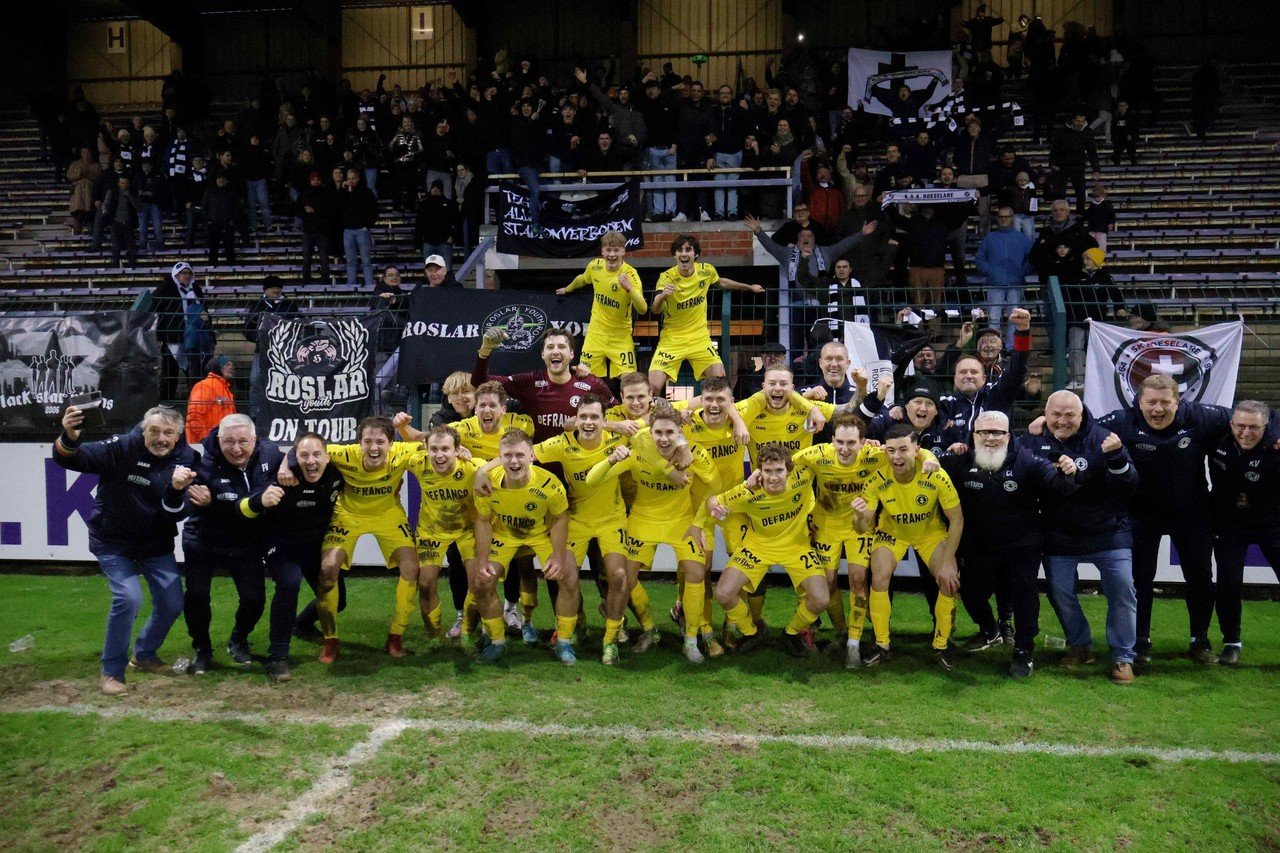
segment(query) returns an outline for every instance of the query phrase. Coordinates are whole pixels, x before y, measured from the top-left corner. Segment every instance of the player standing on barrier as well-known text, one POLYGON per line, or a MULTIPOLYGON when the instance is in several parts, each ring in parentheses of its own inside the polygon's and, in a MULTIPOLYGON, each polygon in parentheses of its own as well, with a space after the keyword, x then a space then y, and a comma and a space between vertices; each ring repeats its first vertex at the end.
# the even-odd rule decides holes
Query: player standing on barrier
POLYGON ((562 296, 587 286, 593 289, 593 301, 587 332, 583 342, 580 363, 596 376, 607 379, 613 379, 637 369, 632 321, 633 311, 642 315, 648 311, 640 277, 636 270, 623 260, 626 252, 626 238, 620 231, 610 230, 600 236, 601 257, 590 262, 584 271, 565 287, 555 292, 562 296))

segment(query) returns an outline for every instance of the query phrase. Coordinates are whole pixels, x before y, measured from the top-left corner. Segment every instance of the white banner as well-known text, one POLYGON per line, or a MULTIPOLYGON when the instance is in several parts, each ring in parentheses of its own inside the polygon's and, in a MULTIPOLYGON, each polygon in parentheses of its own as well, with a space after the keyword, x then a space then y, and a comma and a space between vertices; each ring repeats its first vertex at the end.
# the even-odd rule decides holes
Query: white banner
POLYGON ((940 204, 977 202, 979 195, 978 189, 941 188, 922 188, 894 191, 885 193, 882 202, 882 209, 898 203, 923 204, 940 204))
POLYGON ((849 90, 849 104, 856 109, 861 105, 865 112, 884 116, 920 117, 951 94, 952 53, 948 51, 889 52, 851 48, 848 55, 849 90), (902 107, 890 108, 900 98, 896 90, 904 83, 910 88, 909 100, 914 106, 906 116, 902 107))
POLYGON ((1233 405, 1243 337, 1243 321, 1236 321, 1175 334, 1142 332, 1090 320, 1087 351, 1084 403, 1096 417, 1121 408, 1130 408, 1143 380, 1154 374, 1165 374, 1177 382, 1180 396, 1190 401, 1227 406, 1233 405))

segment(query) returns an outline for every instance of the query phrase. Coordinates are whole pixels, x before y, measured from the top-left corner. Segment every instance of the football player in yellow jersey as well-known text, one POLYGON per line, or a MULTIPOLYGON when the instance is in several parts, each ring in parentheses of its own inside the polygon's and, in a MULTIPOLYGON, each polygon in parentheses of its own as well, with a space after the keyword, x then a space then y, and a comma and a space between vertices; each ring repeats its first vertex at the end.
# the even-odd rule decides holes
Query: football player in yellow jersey
POLYGON ((933 645, 937 662, 946 670, 952 668, 949 645, 960 581, 955 556, 963 530, 963 518, 958 495, 945 471, 924 472, 918 456, 918 438, 910 423, 895 423, 885 433, 884 449, 891 468, 878 471, 866 484, 861 495, 853 500, 857 530, 866 533, 874 528, 876 537, 871 556, 872 585, 868 602, 877 646, 862 659, 865 666, 876 666, 889 656, 891 604, 887 586, 897 565, 912 547, 938 584, 933 645))
POLYGON ((724 368, 707 329, 708 313, 708 294, 711 286, 718 284, 725 289, 761 293, 765 290, 761 285, 749 285, 720 277, 713 265, 697 262, 700 252, 700 242, 693 235, 678 235, 670 246, 677 265, 660 274, 657 284, 657 292, 650 309, 652 314, 663 316, 663 325, 649 370, 649 380, 653 397, 660 397, 668 379, 676 380, 682 362, 688 360, 697 379, 714 376, 725 376, 724 368))
POLYGON ((691 448, 693 461, 686 470, 677 470, 673 462, 678 447, 687 441, 682 437, 680 416, 666 400, 657 400, 650 421, 650 432, 657 454, 655 459, 644 453, 632 454, 626 446, 615 449, 606 460, 595 465, 588 476, 587 485, 594 485, 630 473, 636 484, 636 495, 630 509, 627 530, 628 563, 627 570, 629 584, 634 582, 640 571, 650 569, 657 546, 665 543, 673 548, 685 579, 683 596, 685 609, 684 650, 686 658, 694 663, 702 663, 705 658, 697 646, 705 600, 706 510, 705 497, 718 489, 718 477, 709 455, 699 447, 691 448))
MULTIPOLYGON (((371 415, 357 424, 358 445, 327 445, 326 450, 332 463, 346 480, 322 543, 321 573, 317 591, 317 613, 325 641, 319 660, 327 665, 337 659, 340 645, 337 635, 338 578, 340 571, 349 568, 358 539, 365 534, 374 535, 388 566, 399 570, 393 619, 384 649, 394 657, 404 656, 402 641, 418 596, 419 570, 414 535, 398 496, 404 473, 419 464, 424 451, 419 443, 394 442, 394 430, 390 419, 371 415)), ((287 487, 297 484, 286 459, 276 478, 287 487)))
POLYGON ((506 653, 505 626, 496 583, 504 577, 512 559, 527 548, 541 561, 544 576, 559 583, 555 607, 557 618, 556 657, 568 667, 577 663, 573 640, 578 620, 579 600, 578 568, 567 548, 568 526, 568 502, 564 486, 551 473, 532 464, 534 456, 531 438, 520 430, 509 429, 500 440, 498 457, 502 466, 490 472, 490 493, 476 496, 476 601, 487 635, 480 636, 478 661, 492 663, 506 653))
POLYGON ((584 272, 578 276, 567 286, 556 290, 557 295, 564 295, 587 286, 593 287, 593 302, 587 332, 581 348, 580 361, 593 375, 609 379, 637 369, 632 323, 632 311, 644 315, 648 309, 639 275, 632 266, 624 262, 626 238, 619 230, 608 230, 600 237, 601 258, 591 261, 584 272))
MULTIPOLYGON (((449 545, 455 546, 463 562, 469 586, 473 585, 475 548, 474 530, 475 510, 473 487, 478 469, 485 460, 474 457, 464 460, 458 456, 461 445, 458 433, 451 426, 441 425, 430 429, 425 440, 426 455, 412 471, 421 486, 421 499, 418 516, 417 537, 419 571, 419 602, 430 636, 440 636, 441 606, 438 591, 438 579, 449 545)), ((464 612, 474 607, 474 596, 469 591, 463 606, 464 612)))
POLYGON ((735 511, 747 517, 749 526, 738 549, 732 555, 715 588, 716 597, 733 625, 738 650, 743 653, 758 645, 762 638, 740 593, 757 589, 773 564, 784 567, 799 597, 795 612, 785 628, 784 649, 794 657, 803 657, 810 652, 800 635, 828 605, 829 593, 822 561, 809 542, 809 517, 814 504, 812 473, 795 469, 790 449, 771 443, 759 448, 759 468, 744 484, 707 500, 709 514, 722 520, 735 511))

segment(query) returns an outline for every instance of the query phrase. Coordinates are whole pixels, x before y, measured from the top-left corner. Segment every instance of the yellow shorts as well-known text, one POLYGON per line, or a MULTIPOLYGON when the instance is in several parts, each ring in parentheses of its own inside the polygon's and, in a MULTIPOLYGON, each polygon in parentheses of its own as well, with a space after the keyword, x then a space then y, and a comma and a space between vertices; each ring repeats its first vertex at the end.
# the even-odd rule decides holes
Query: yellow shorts
POLYGON ((710 366, 723 364, 709 336, 702 340, 689 343, 670 342, 660 339, 654 352, 650 367, 650 372, 661 371, 673 382, 677 379, 681 363, 687 360, 696 378, 702 378, 710 366))
POLYGON ((930 562, 937 547, 945 538, 945 534, 937 534, 923 538, 918 541, 908 541, 898 539, 892 535, 881 531, 876 531, 875 536, 874 549, 887 548, 893 552, 896 562, 904 559, 908 550, 914 548, 918 556, 927 566, 930 562))
POLYGON ((518 540, 504 537, 495 536, 491 541, 491 547, 489 561, 501 567, 500 578, 504 578, 511 561, 525 551, 530 552, 538 559, 544 568, 554 552, 552 544, 549 537, 544 536, 518 540))
POLYGON ((812 542, 814 549, 823 560, 829 571, 837 571, 842 554, 849 564, 865 567, 869 566, 871 552, 874 545, 875 533, 859 534, 851 528, 842 528, 826 527, 819 525, 812 530, 812 542))
POLYGON ((723 520, 704 528, 708 547, 713 548, 715 537, 715 529, 718 527, 724 540, 727 553, 731 554, 739 548, 749 528, 748 518, 743 513, 731 513, 723 520))
POLYGON ((634 341, 629 334, 624 340, 620 338, 606 342, 599 341, 588 335, 580 354, 580 363, 588 368, 592 374, 604 378, 613 378, 636 370, 637 361, 635 352, 634 341))
POLYGON ((824 565, 819 555, 813 550, 797 553, 753 549, 745 545, 735 550, 725 568, 735 568, 747 577, 746 591, 755 592, 758 586, 773 565, 780 565, 785 569, 794 587, 798 589, 803 582, 812 577, 819 577, 825 579, 824 565))
POLYGON ((685 520, 672 521, 664 523, 641 518, 631 517, 629 521, 625 541, 628 558, 650 569, 658 544, 669 544, 676 553, 677 560, 691 560, 701 563, 706 561, 706 551, 686 535, 691 525, 685 520))
POLYGON ((322 550, 339 548, 345 552, 346 560, 343 568, 349 568, 352 562, 357 541, 362 535, 369 534, 374 536, 389 568, 396 568, 397 564, 392 555, 399 548, 415 549, 413 530, 404 514, 376 516, 360 516, 335 512, 323 539, 322 550))
POLYGON ((568 550, 574 555, 577 565, 581 566, 585 559, 589 542, 593 539, 597 540, 602 555, 616 554, 626 556, 628 552, 625 543, 627 520, 626 515, 618 515, 611 518, 590 522, 576 521, 571 515, 568 526, 568 550))
POLYGON ((474 529, 467 527, 454 531, 426 531, 419 529, 417 538, 419 563, 423 566, 442 566, 450 544, 456 546, 463 560, 474 559, 476 547, 474 529))

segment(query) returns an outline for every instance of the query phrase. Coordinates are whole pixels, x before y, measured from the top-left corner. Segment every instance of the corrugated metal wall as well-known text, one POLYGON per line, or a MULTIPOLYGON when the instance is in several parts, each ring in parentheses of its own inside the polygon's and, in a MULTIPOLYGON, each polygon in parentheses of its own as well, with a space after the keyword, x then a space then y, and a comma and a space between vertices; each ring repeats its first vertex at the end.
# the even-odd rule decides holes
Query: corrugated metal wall
POLYGON ((781 0, 639 0, 637 12, 637 54, 641 63, 649 65, 659 72, 663 61, 671 61, 677 74, 690 74, 710 88, 726 83, 736 85, 740 68, 743 77, 753 77, 763 86, 766 59, 778 56, 782 40, 783 24, 781 0), (710 60, 699 70, 690 59, 695 54, 706 54, 710 60))
POLYGON ((163 79, 176 67, 180 66, 180 50, 164 33, 146 21, 136 19, 116 22, 97 21, 69 23, 67 66, 70 85, 82 85, 89 100, 99 106, 159 103, 163 79), (120 24, 126 27, 126 50, 122 53, 108 53, 108 27, 120 24))
POLYGON ((328 43, 323 35, 291 11, 282 10, 206 15, 202 19, 206 50, 206 67, 212 89, 220 99, 246 99, 258 91, 261 77, 282 77, 287 88, 297 86, 307 71, 323 68, 327 58, 328 43))
POLYGON ((408 89, 421 87, 430 82, 439 81, 449 86, 453 81, 452 71, 462 82, 475 62, 475 39, 451 5, 434 5, 430 7, 433 18, 433 38, 428 41, 413 41, 411 29, 411 6, 397 6, 350 8, 343 10, 342 28, 343 76, 350 79, 354 89, 374 88, 380 73, 388 73, 387 87, 397 83, 408 89))

